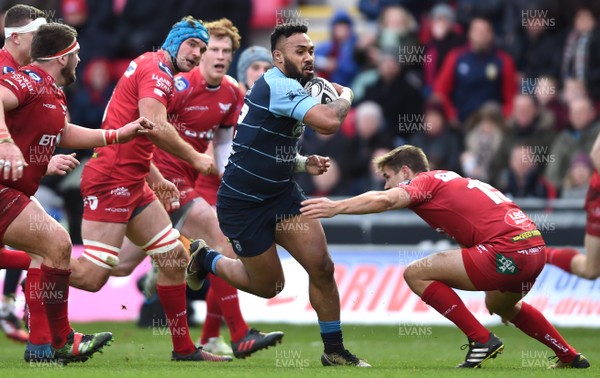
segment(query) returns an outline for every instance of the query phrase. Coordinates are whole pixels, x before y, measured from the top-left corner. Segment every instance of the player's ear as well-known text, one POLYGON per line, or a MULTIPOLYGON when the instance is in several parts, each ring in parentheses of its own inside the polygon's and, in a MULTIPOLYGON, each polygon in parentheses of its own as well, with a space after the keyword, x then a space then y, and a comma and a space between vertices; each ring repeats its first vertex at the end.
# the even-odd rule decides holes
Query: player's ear
POLYGON ((278 62, 282 62, 283 61, 282 56, 282 52, 279 50, 274 50, 273 53, 274 60, 278 62))

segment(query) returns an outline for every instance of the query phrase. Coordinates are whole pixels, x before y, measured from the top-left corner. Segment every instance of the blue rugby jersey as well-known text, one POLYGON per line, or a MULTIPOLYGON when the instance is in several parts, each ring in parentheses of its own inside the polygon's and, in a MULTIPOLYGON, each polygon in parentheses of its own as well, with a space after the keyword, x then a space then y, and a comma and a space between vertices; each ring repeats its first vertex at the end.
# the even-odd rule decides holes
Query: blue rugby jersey
POLYGON ((277 196, 294 184, 293 179, 296 152, 298 151, 298 141, 304 130, 305 126, 303 122, 305 114, 314 106, 320 103, 309 95, 297 80, 286 77, 278 68, 274 67, 266 72, 253 86, 246 95, 233 142, 233 149, 228 161, 218 195, 250 201, 260 202, 277 196))

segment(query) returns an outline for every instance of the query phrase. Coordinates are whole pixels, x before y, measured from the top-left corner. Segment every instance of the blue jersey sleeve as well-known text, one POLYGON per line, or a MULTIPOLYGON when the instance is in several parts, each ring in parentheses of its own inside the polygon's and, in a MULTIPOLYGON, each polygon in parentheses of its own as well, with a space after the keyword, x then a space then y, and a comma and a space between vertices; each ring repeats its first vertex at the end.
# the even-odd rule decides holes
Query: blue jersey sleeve
POLYGON ((270 99, 269 110, 276 115, 292 118, 302 122, 307 112, 314 106, 319 104, 317 100, 309 95, 300 84, 298 81, 288 78, 276 78, 269 81, 270 95, 270 99))

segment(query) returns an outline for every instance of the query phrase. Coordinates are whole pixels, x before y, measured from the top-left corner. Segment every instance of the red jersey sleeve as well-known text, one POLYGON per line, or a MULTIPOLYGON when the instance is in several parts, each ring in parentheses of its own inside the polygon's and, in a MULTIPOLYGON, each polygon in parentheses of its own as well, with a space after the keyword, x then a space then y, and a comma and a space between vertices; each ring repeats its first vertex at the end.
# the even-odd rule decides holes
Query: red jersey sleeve
POLYGON ((34 91, 34 85, 27 75, 24 75, 19 72, 15 71, 8 74, 4 75, 0 81, 1 85, 9 89, 17 98, 20 105, 24 105, 30 97, 34 91))
POLYGON ((408 193, 410 197, 410 203, 409 208, 416 206, 431 199, 437 182, 432 176, 428 175, 418 175, 410 180, 405 181, 400 184, 399 187, 405 189, 408 193))
POLYGON ((173 93, 173 78, 168 68, 164 63, 159 61, 156 65, 148 65, 144 72, 140 72, 141 75, 138 76, 138 98, 153 98, 161 102, 166 107, 168 106, 169 100, 173 93))

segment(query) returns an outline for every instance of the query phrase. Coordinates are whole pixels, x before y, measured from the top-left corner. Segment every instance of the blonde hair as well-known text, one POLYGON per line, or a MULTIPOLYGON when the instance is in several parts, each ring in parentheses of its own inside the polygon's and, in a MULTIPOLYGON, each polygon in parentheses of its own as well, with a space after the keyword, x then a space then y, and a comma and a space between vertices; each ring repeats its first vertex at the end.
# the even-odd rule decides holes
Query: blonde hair
POLYGON ((218 20, 205 23, 205 25, 210 35, 220 38, 225 37, 229 37, 232 42, 232 49, 234 53, 240 46, 240 42, 241 38, 239 31, 237 27, 233 25, 232 21, 226 18, 222 18, 218 20))

